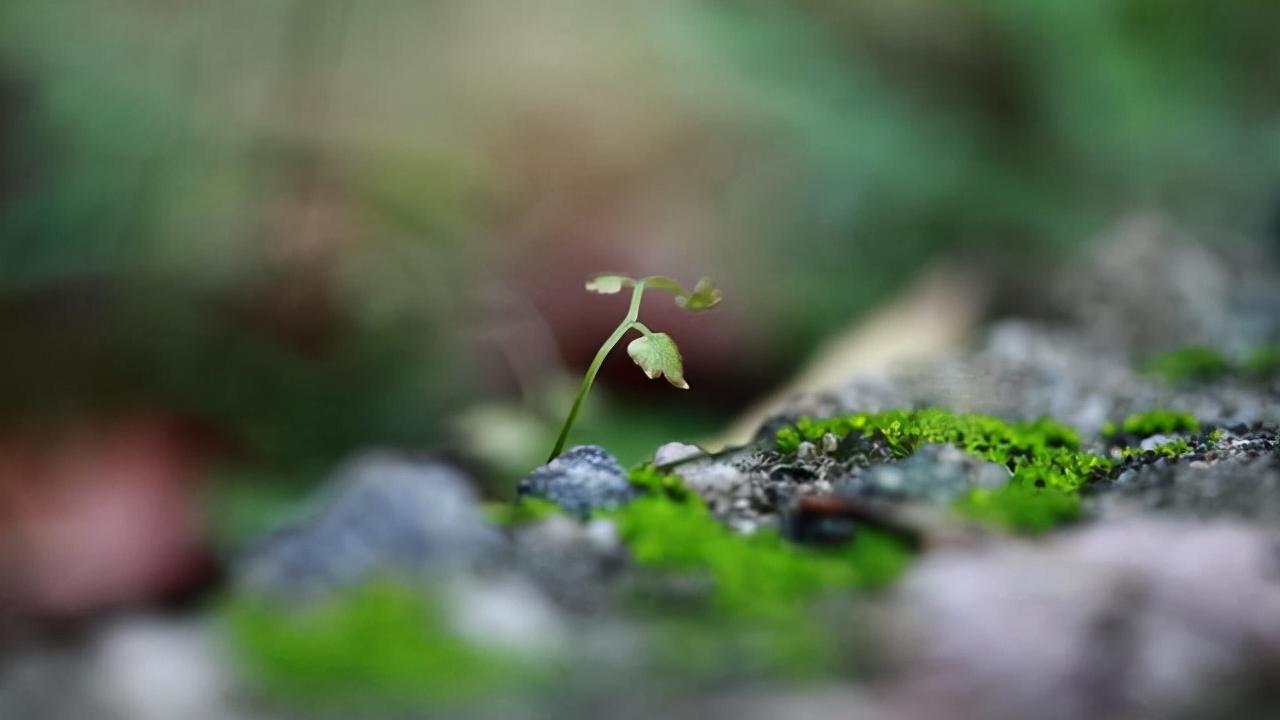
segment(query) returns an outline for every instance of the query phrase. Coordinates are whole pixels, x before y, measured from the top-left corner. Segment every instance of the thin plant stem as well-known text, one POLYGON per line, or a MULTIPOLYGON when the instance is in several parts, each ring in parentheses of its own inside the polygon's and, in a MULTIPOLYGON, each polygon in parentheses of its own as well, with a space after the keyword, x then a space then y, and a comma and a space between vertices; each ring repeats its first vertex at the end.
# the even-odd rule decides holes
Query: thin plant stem
POLYGON ((644 289, 644 280, 636 281, 627 314, 619 325, 602 345, 591 362, 581 384, 577 395, 547 462, 550 462, 560 455, 564 448, 571 428, 590 389, 598 372, 609 353, 631 328, 637 325, 640 304, 644 289))

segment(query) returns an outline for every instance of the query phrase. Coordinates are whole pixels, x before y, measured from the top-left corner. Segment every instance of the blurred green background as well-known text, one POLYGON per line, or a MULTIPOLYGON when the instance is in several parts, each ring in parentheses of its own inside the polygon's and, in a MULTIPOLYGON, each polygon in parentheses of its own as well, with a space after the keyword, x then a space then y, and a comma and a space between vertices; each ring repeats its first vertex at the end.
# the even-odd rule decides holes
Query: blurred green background
POLYGON ((0 403, 5 427, 46 429, 144 414, 179 418, 213 446, 217 476, 276 492, 307 485, 354 447, 465 448, 495 477, 494 495, 545 454, 580 370, 623 311, 625 299, 586 296, 580 283, 595 270, 717 278, 727 299, 716 313, 687 317, 654 296, 642 316, 684 347, 691 393, 648 384, 622 357, 612 358, 577 439, 603 441, 631 463, 666 439, 697 439, 784 377, 825 336, 873 307, 943 257, 996 269, 1000 278, 1034 275, 1128 212, 1149 208, 1217 238, 1262 238, 1280 195, 1280 3, 1201 0, 806 0, 551 0, 523 3, 482 0, 7 0, 0 7, 0 403))

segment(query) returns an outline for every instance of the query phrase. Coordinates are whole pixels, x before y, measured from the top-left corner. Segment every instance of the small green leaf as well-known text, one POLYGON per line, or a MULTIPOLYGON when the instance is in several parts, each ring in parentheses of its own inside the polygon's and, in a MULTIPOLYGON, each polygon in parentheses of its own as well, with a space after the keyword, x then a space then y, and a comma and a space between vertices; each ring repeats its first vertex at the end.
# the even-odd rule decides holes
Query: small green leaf
POLYGON ((708 277, 701 278, 692 291, 686 289, 672 278, 660 276, 644 277, 645 287, 668 291, 674 295, 676 304, 680 307, 692 311, 701 311, 710 309, 719 303, 722 298, 722 293, 712 282, 708 277))
POLYGON ((653 333, 634 339, 627 347, 628 354, 650 379, 656 379, 661 376, 665 376, 669 383, 680 389, 690 388, 683 377, 682 359, 679 350, 672 338, 664 333, 653 333))
POLYGON ((586 289, 589 291, 602 294, 615 294, 621 291, 625 287, 634 285, 634 280, 626 276, 614 274, 601 274, 593 278, 586 283, 586 289))
POLYGON ((697 282, 692 293, 676 297, 676 303, 684 309, 692 311, 703 311, 715 307, 722 299, 722 293, 720 289, 714 286, 710 278, 704 276, 697 282))
POLYGON ((673 294, 678 298, 690 294, 679 282, 672 278, 663 276, 650 276, 644 278, 644 282, 647 288, 664 290, 673 294))

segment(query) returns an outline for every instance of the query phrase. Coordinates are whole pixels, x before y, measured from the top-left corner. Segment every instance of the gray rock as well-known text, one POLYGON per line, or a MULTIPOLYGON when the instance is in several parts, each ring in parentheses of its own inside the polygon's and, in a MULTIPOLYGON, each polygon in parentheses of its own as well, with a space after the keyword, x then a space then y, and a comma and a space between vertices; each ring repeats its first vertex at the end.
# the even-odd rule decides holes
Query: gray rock
POLYGON ((1037 545, 1005 544, 984 551, 939 553, 923 559, 891 598, 888 647, 897 648, 899 673, 888 696, 900 701, 903 717, 1074 718, 1274 717, 1276 697, 1255 695, 1280 674, 1280 584, 1276 572, 1277 536, 1244 524, 1138 520, 1099 525, 1037 545))
MULTIPOLYGON (((1011 420, 1028 421, 1047 416, 1070 425, 1086 437, 1097 434, 1104 422, 1159 407, 1187 412, 1204 420, 1280 423, 1280 407, 1275 390, 1228 377, 1214 383, 1184 387, 1170 385, 1159 378, 1144 375, 1135 368, 1133 351, 1126 347, 1102 342, 1081 329, 1012 319, 993 325, 982 347, 970 354, 899 367, 886 382, 892 387, 897 408, 944 407, 956 412, 987 414, 1011 420)), ((854 381, 834 394, 835 402, 814 417, 873 410, 883 407, 883 398, 866 393, 866 382, 854 381)), ((801 414, 813 403, 802 397, 769 422, 774 425, 801 414)))
POLYGON ((1234 431, 1220 429, 1212 434, 1201 433, 1187 436, 1189 451, 1174 459, 1147 453, 1122 460, 1113 479, 1099 481, 1088 488, 1086 506, 1092 516, 1107 520, 1154 513, 1199 518, 1239 518, 1280 525, 1280 437, 1275 428, 1265 426, 1245 427, 1237 426, 1234 431))
POLYGON ((573 447, 551 462, 536 469, 519 482, 517 492, 519 497, 534 497, 550 501, 568 513, 585 519, 592 511, 617 509, 640 494, 630 483, 625 471, 615 458, 599 446, 589 445, 573 447))
POLYGON ((870 467, 836 483, 834 489, 837 495, 853 498, 864 497, 882 497, 894 499, 923 501, 940 505, 948 504, 973 489, 998 487, 1008 481, 1010 474, 1007 469, 999 465, 978 460, 949 445, 927 445, 920 448, 911 456, 898 462, 870 467))
POLYGON ((1200 518, 1242 518, 1280 526, 1280 457, 1271 456, 1251 459, 1237 458, 1210 464, 1202 461, 1187 461, 1161 466, 1156 463, 1128 471, 1109 488, 1087 499, 1092 514, 1104 520, 1153 513, 1200 518))
POLYGON ((431 580, 500 563, 507 549, 504 537, 483 515, 467 479, 453 468, 434 462, 418 461, 387 453, 370 453, 356 458, 337 470, 318 506, 295 523, 269 535, 237 562, 236 575, 242 588, 293 597, 312 597, 378 577, 389 576, 410 580, 431 580))

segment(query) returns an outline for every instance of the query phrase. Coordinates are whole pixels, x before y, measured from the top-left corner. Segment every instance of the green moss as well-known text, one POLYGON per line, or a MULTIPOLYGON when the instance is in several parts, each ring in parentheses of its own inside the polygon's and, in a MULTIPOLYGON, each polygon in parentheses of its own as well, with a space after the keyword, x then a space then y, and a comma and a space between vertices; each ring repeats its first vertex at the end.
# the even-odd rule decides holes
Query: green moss
POLYGON ((664 498, 680 504, 693 501, 697 496, 688 489, 678 475, 670 473, 664 473, 651 464, 644 464, 634 467, 629 474, 629 479, 632 485, 644 491, 648 496, 664 498))
POLYGON ((1256 347, 1241 356, 1229 358, 1211 348, 1203 346, 1191 346, 1153 357, 1142 366, 1143 370, 1174 383, 1210 382, 1230 375, 1249 380, 1264 382, 1280 376, 1280 345, 1273 344, 1256 347))
POLYGON ((1081 514, 1079 498, 1076 494, 1052 488, 1038 488, 1019 485, 1007 485, 994 489, 975 489, 955 504, 954 509, 961 515, 981 523, 1024 534, 1040 534, 1063 524, 1078 520, 1081 514))
POLYGON ((1200 424, 1194 416, 1188 413, 1164 409, 1157 409, 1131 415, 1119 425, 1109 422, 1102 427, 1102 436, 1113 437, 1123 434, 1133 435, 1143 438, 1161 434, 1169 434, 1181 432, 1196 432, 1200 430, 1200 424))
MULTIPOLYGON (((979 415, 962 415, 939 409, 912 410, 894 410, 877 413, 862 413, 820 420, 804 419, 796 423, 795 430, 805 438, 819 437, 828 432, 842 438, 854 432, 883 440, 897 457, 907 457, 923 444, 950 444, 979 459, 1004 465, 1014 473, 1011 483, 1039 487, 1051 487, 1067 492, 1074 492, 1090 478, 1110 470, 1111 464, 1106 458, 1080 451, 1080 439, 1072 429, 1046 418, 1027 423, 1008 423, 997 418, 979 415)), ((778 434, 777 450, 784 453, 791 452, 790 434, 785 427, 778 434)))
POLYGON ((777 451, 787 454, 792 454, 796 452, 803 438, 795 427, 790 426, 786 426, 777 431, 776 438, 777 451))
POLYGON ((1144 366, 1146 372, 1159 376, 1172 383, 1212 382, 1225 376, 1232 371, 1231 363, 1215 349, 1205 346, 1190 346, 1156 356, 1148 360, 1144 366))
POLYGON ((1176 438, 1157 445, 1149 450, 1145 450, 1139 447, 1126 447, 1121 450, 1121 458, 1127 460, 1141 457, 1148 452, 1174 459, 1192 452, 1192 447, 1185 438, 1176 438))
POLYGON ((1269 345, 1254 349, 1246 358, 1244 365, 1248 373, 1260 379, 1267 379, 1280 376, 1280 345, 1269 345))
POLYGON ((733 668, 740 672, 790 676, 806 676, 830 670, 841 649, 813 614, 816 602, 825 595, 885 586, 896 578, 910 562, 911 551, 898 540, 873 531, 861 532, 851 544, 839 549, 819 549, 788 543, 775 531, 766 529, 747 536, 730 531, 708 511, 698 495, 685 489, 678 476, 665 474, 648 465, 631 470, 632 483, 651 489, 649 494, 606 516, 616 521, 620 536, 639 565, 672 578, 684 578, 705 589, 694 602, 672 603, 669 599, 647 604, 637 596, 638 605, 659 613, 653 643, 654 657, 670 671, 705 679, 733 668))
POLYGON ((546 676, 549 668, 477 647, 448 632, 439 609, 421 590, 390 584, 364 586, 314 608, 286 608, 265 600, 237 597, 224 608, 224 616, 251 677, 273 696, 294 704, 331 706, 335 703, 446 704, 463 703, 532 686, 546 676))
MULTIPOLYGON (((674 501, 665 494, 645 496, 608 515, 617 523, 620 535, 638 564, 704 575, 712 584, 712 601, 717 612, 736 617, 759 618, 792 614, 797 603, 835 589, 877 587, 891 582, 905 566, 911 554, 902 543, 887 536, 867 530, 845 548, 833 551, 810 548, 786 542, 774 530, 762 530, 747 536, 730 531, 709 512, 695 493, 687 493, 683 501, 674 501)), ((643 467, 631 473, 633 478, 643 478, 654 471, 643 467)))
POLYGON ((796 436, 811 440, 829 432, 843 438, 853 433, 883 441, 897 457, 907 457, 923 444, 950 444, 979 459, 1003 465, 1013 473, 1007 486, 993 490, 975 490, 955 504, 955 510, 966 517, 1014 532, 1038 533, 1080 517, 1078 489, 1087 482, 1112 470, 1110 459, 1082 451, 1078 435, 1070 428, 1046 418, 1027 423, 1009 423, 994 417, 953 413, 939 409, 851 414, 822 420, 802 419, 792 428, 782 428, 777 435, 777 450, 792 453, 796 436))

